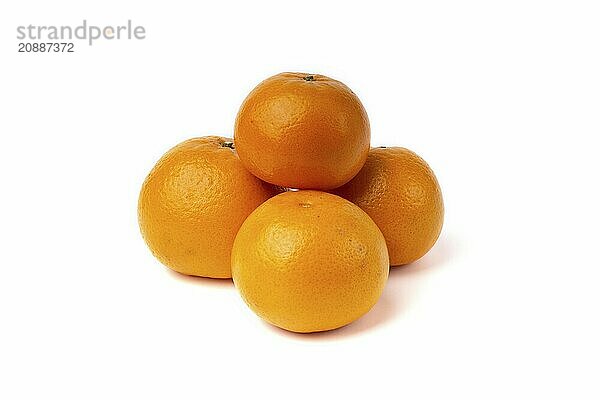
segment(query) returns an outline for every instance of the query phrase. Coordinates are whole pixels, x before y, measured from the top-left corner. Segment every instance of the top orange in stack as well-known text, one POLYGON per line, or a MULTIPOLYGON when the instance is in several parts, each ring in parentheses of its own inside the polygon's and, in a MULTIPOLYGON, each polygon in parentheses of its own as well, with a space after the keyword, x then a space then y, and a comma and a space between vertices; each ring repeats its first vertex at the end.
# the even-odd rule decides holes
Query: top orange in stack
POLYGON ((214 136, 192 139, 175 146, 160 159, 143 184, 138 207, 141 232, 154 255, 167 266, 184 274, 220 278, 232 277, 241 295, 251 309, 268 322, 293 332, 312 332, 334 329, 348 324, 364 314, 376 303, 384 288, 390 266, 407 264, 420 258, 433 246, 441 231, 444 211, 441 192, 435 176, 425 161, 409 150, 398 147, 370 148, 370 129, 367 114, 358 97, 343 83, 322 75, 298 73, 282 73, 263 81, 245 98, 235 121, 234 140, 214 136))

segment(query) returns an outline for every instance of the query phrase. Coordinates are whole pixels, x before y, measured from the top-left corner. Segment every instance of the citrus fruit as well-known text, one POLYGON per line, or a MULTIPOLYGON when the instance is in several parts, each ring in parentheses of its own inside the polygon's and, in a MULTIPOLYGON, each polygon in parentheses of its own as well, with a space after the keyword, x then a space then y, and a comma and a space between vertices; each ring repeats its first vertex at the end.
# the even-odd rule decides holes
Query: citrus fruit
POLYGON ((276 193, 276 188, 259 180, 245 169, 232 148, 231 139, 213 136, 186 140, 168 151, 156 164, 144 182, 139 196, 138 211, 139 223, 143 237, 154 255, 166 266, 183 274, 217 278, 231 278, 230 261, 231 248, 237 231, 246 217, 260 204, 276 193))
POLYGON ((330 330, 343 326, 357 319, 368 311, 378 301, 388 277, 389 263, 384 237, 371 218, 357 206, 342 198, 328 193, 316 191, 298 191, 283 193, 269 199, 255 210, 242 225, 236 237, 232 252, 232 274, 235 285, 248 306, 263 319, 276 326, 293 332, 310 332, 330 330))
POLYGON ((357 96, 345 84, 325 76, 301 73, 282 73, 264 80, 246 97, 238 113, 235 123, 234 139, 240 159, 249 171, 263 180, 283 187, 324 190, 338 187, 350 180, 362 167, 368 154, 370 139, 370 128, 366 112, 357 96))
POLYGON ((408 149, 397 147, 371 149, 364 167, 351 181, 333 192, 358 205, 374 220, 383 233, 387 243, 391 265, 401 265, 410 263, 425 255, 435 243, 441 231, 444 215, 444 208, 441 190, 433 171, 423 159, 408 149))

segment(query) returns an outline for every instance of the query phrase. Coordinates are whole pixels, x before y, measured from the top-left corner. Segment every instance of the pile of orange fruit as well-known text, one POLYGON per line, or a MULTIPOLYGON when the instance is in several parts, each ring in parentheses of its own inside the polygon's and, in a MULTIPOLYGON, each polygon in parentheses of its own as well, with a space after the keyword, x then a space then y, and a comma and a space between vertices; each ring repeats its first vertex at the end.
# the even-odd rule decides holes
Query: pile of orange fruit
POLYGON ((293 332, 314 332, 334 329, 348 324, 370 311, 382 293, 391 267, 408 264, 422 257, 434 245, 442 228, 444 212, 441 190, 434 174, 426 162, 412 151, 398 147, 370 148, 370 126, 366 111, 357 96, 343 83, 322 75, 298 73, 281 73, 263 81, 246 97, 236 117, 233 139, 211 136, 190 139, 169 150, 158 162, 144 181, 139 198, 138 215, 142 235, 153 254, 166 266, 182 274, 211 278, 231 278, 248 307, 269 323, 293 332))

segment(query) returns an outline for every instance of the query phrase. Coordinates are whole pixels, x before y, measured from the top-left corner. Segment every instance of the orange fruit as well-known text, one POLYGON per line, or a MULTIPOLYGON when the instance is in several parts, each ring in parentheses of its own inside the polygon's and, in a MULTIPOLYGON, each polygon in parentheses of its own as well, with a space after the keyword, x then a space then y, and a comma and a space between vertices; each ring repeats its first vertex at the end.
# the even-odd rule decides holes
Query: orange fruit
POLYGON ((325 76, 301 73, 282 73, 264 80, 246 97, 236 117, 234 138, 239 157, 248 170, 263 180, 283 187, 326 190, 338 187, 350 180, 358 172, 365 162, 370 146, 370 128, 367 114, 357 96, 345 84, 325 76))
POLYGON ((401 265, 410 263, 424 256, 435 243, 440 234, 443 223, 444 209, 441 189, 433 172, 426 162, 415 153, 405 148, 371 148, 365 165, 355 178, 334 192, 358 205, 362 209, 374 220, 383 233, 387 243, 391 265, 401 265))
POLYGON ((330 330, 343 326, 357 319, 364 314, 376 303, 382 292, 388 276, 389 268, 388 254, 383 235, 372 219, 358 207, 350 202, 332 194, 316 191, 298 191, 283 193, 269 199, 255 210, 245 221, 237 234, 232 251, 232 274, 235 285, 248 306, 263 319, 276 326, 293 332, 310 332, 330 330))
POLYGON ((152 253, 166 266, 183 274, 217 278, 231 278, 230 255, 235 236, 244 219, 260 204, 276 193, 276 188, 259 180, 244 168, 233 149, 231 139, 214 136, 186 140, 168 151, 156 164, 144 182, 139 196, 138 211, 139 223, 142 234, 152 253))

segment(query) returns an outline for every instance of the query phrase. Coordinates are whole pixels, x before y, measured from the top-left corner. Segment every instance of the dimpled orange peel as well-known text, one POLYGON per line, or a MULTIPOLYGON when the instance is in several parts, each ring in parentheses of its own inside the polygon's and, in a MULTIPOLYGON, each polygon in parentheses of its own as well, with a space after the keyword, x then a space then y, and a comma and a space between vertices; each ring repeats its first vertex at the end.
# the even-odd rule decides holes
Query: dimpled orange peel
POLYGON ((247 216, 260 204, 278 192, 276 188, 256 178, 243 167, 235 152, 231 139, 214 136, 207 136, 184 141, 167 152, 154 167, 144 182, 139 196, 138 209, 138 220, 143 237, 154 255, 166 266, 183 274, 215 278, 231 278, 230 255, 236 233, 247 216))
POLYGON ((248 306, 263 319, 276 326, 293 332, 311 332, 331 330, 348 324, 362 316, 376 303, 382 292, 389 273, 389 259, 384 237, 370 217, 357 206, 342 198, 328 193, 308 190, 283 193, 269 199, 255 210, 245 221, 237 234, 232 251, 232 274, 235 285, 248 306))
POLYGON ((410 263, 420 258, 428 252, 438 239, 442 228, 444 216, 444 208, 441 190, 433 171, 423 159, 410 150, 398 147, 371 148, 365 165, 354 179, 334 192, 358 205, 375 221, 385 236, 390 256, 391 265, 401 265, 410 263))
POLYGON ((263 180, 283 187, 326 190, 341 186, 356 175, 365 162, 370 146, 370 127, 366 111, 357 96, 343 83, 322 75, 302 73, 282 73, 264 80, 246 97, 239 111, 235 122, 234 139, 241 160, 248 170, 263 180))

